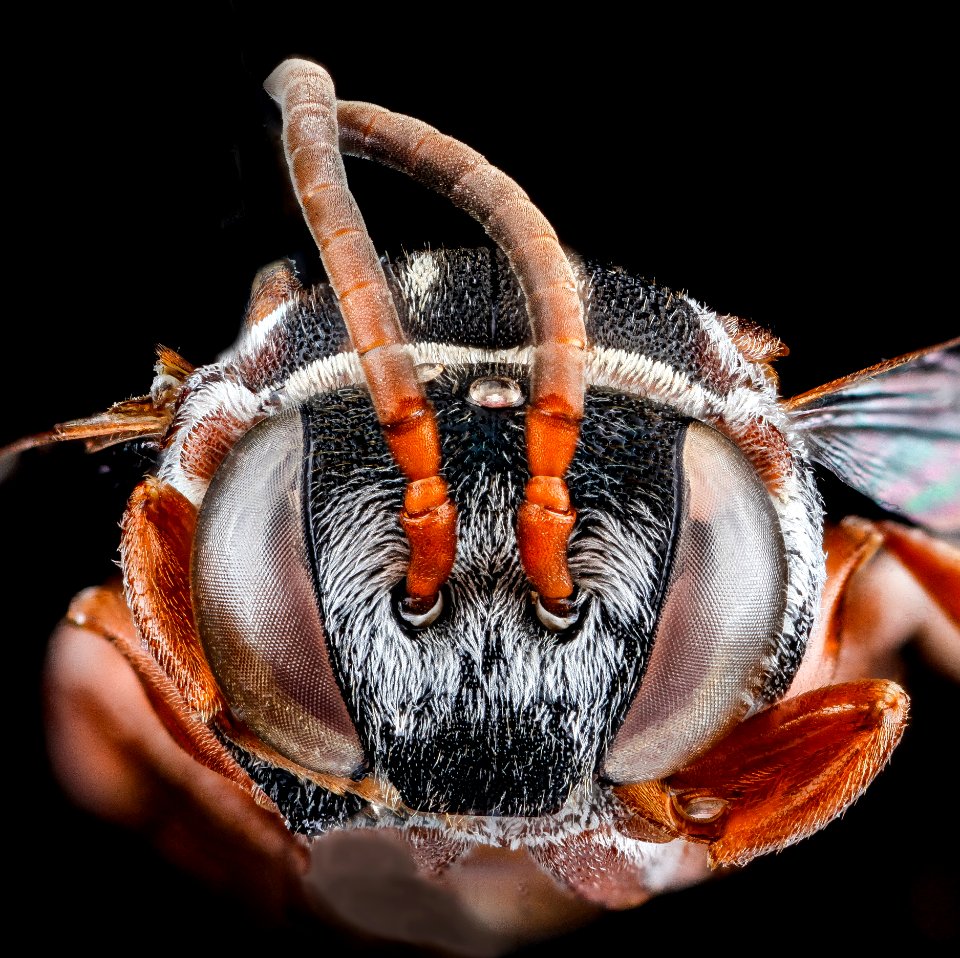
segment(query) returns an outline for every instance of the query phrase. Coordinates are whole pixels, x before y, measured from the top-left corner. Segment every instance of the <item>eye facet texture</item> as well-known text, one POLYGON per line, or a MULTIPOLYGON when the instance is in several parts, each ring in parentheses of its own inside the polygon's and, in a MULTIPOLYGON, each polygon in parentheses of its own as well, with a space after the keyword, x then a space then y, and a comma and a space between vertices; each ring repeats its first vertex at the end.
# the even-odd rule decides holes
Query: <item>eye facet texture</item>
POLYGON ((782 534, 769 494, 742 452, 730 441, 706 425, 695 422, 688 426, 682 452, 682 501, 672 565, 646 673, 603 765, 604 776, 615 782, 633 782, 664 777, 682 768, 745 716, 763 658, 782 625, 785 606, 786 570, 782 534))
POLYGON ((364 754, 332 669, 318 605, 305 529, 304 504, 305 449, 302 417, 296 409, 255 426, 235 445, 213 479, 200 510, 193 557, 192 588, 198 630, 212 668, 236 716, 270 746, 301 765, 318 772, 350 777, 364 763, 364 754))

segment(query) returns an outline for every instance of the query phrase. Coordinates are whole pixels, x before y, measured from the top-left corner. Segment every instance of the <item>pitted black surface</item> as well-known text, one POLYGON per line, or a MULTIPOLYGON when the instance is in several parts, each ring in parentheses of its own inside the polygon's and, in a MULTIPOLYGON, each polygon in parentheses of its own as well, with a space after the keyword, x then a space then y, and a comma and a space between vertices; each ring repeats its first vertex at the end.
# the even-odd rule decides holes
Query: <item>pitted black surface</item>
POLYGON ((723 386, 715 380, 711 363, 703 361, 710 353, 711 345, 700 318, 687 300, 668 290, 621 271, 589 263, 584 266, 590 278, 588 303, 585 320, 588 338, 595 345, 643 354, 685 373, 695 382, 708 385, 723 386))
POLYGON ((237 364, 243 381, 252 391, 259 391, 268 387, 279 387, 294 372, 307 366, 315 360, 337 354, 349 348, 351 343, 334 294, 329 285, 321 284, 301 294, 298 300, 290 306, 286 315, 267 333, 254 361, 248 357, 237 364))
MULTIPOLYGON (((384 264, 404 334, 410 342, 434 342, 491 349, 506 349, 531 343, 531 333, 522 290, 504 254, 497 249, 483 247, 410 254, 384 264)), ((589 345, 640 353, 686 373, 694 381, 723 388, 708 357, 711 346, 696 310, 688 301, 674 293, 612 267, 587 262, 582 266, 587 276, 585 322, 589 345)), ((327 285, 320 285, 308 290, 269 334, 263 348, 268 361, 242 364, 244 380, 255 390, 281 384, 293 371, 349 348, 349 339, 333 293, 327 285)))
POLYGON ((432 254, 436 278, 428 291, 416 295, 416 285, 403 278, 411 272, 411 262, 418 260, 418 253, 390 265, 400 318, 409 339, 415 342, 439 342, 501 350, 530 342, 530 327, 523 294, 504 254, 498 250, 482 247, 474 249, 439 250, 432 254))
MULTIPOLYGON (((433 341, 501 350, 531 343, 532 339, 522 291, 505 255, 499 250, 480 248, 437 251, 433 256, 437 277, 429 293, 411 299, 402 294, 410 287, 402 281, 411 259, 393 264, 391 270, 401 320, 411 342, 433 341)), ((710 368, 701 362, 710 347, 699 316, 688 301, 674 293, 612 267, 587 262, 582 265, 588 278, 585 317, 586 334, 591 345, 640 353, 679 369, 698 382, 711 382, 710 368)))
POLYGON ((363 800, 354 795, 336 795, 312 782, 302 779, 283 769, 272 765, 248 753, 214 728, 215 733, 236 761, 277 805, 291 830, 311 837, 319 835, 332 828, 339 826, 363 807, 363 800))
POLYGON ((554 715, 516 713, 510 721, 473 721, 466 709, 460 719, 435 727, 432 736, 423 740, 397 736, 388 729, 382 740, 391 780, 410 807, 453 814, 531 816, 559 810, 569 793, 575 761, 570 736, 563 734, 564 705, 553 704, 554 715))

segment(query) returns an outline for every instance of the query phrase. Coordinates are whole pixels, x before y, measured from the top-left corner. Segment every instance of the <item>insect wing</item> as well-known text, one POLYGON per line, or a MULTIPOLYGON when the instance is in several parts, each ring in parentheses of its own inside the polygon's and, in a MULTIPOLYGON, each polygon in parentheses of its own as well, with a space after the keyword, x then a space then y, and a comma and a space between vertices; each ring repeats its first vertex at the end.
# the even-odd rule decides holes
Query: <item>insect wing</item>
POLYGON ((796 428, 801 431, 813 458, 856 490, 869 496, 878 504, 936 532, 953 537, 960 534, 960 337, 938 346, 892 360, 805 393, 789 401, 786 406, 796 428))

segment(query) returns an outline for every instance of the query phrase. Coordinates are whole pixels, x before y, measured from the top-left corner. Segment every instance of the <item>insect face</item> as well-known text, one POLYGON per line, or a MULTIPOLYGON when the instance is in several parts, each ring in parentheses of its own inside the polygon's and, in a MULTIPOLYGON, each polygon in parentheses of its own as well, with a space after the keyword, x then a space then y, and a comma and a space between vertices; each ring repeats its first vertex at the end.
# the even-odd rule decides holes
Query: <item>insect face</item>
MULTIPOLYGON (((855 470, 838 408, 855 409, 858 428, 876 412, 873 396, 897 394, 909 373, 911 398, 943 428, 912 431, 934 458, 956 461, 956 341, 784 403, 770 366, 784 351, 774 336, 628 274, 568 255, 517 187, 461 144, 364 104, 336 103, 321 69, 297 60, 267 84, 282 108, 291 177, 331 283, 304 290, 289 264, 271 266, 256 279, 241 338, 219 361, 197 368, 164 349, 151 395, 35 439, 84 438, 96 446, 136 438, 156 446, 156 465, 132 495, 124 520, 122 552, 129 631, 110 632, 97 600, 72 618, 118 642, 143 677, 178 739, 302 838, 375 830, 397 833, 436 872, 487 848, 518 851, 586 900, 621 907, 686 878, 693 848, 698 865, 739 862, 786 846, 823 826, 859 795, 894 749, 906 719, 906 696, 891 682, 829 683, 838 661, 835 607, 826 601, 822 513, 811 464, 815 458, 931 529, 951 533, 955 483, 925 505, 912 493, 927 483, 885 437, 871 447, 884 468, 855 470), (367 247, 335 164, 342 151, 380 160, 424 181, 479 218, 499 249, 418 253, 382 263, 367 247)), ((851 559, 840 573, 850 576, 872 533, 828 550, 851 559)), ((937 548, 926 542, 920 572, 937 548)))
MULTIPOLYGON (((421 368, 444 370, 425 384, 439 424, 446 480, 458 505, 458 555, 435 620, 413 628, 399 613, 397 596, 410 554, 394 518, 402 503, 403 483, 356 370, 343 366, 340 318, 330 305, 309 297, 286 302, 274 326, 245 345, 208 390, 201 384, 185 406, 208 410, 219 387, 285 347, 296 360, 254 380, 260 394, 280 395, 286 410, 263 420, 238 440, 203 492, 171 464, 160 471, 200 505, 192 571, 199 636, 233 713, 282 754, 314 772, 353 777, 374 773, 398 791, 403 806, 417 813, 529 817, 557 813, 572 796, 595 795, 598 770, 611 783, 669 774, 786 686, 796 668, 809 611, 789 595, 783 526, 770 494, 737 444, 668 400, 617 387, 619 355, 638 365, 676 361, 696 371, 698 356, 655 334, 665 304, 656 291, 596 268, 583 275, 598 301, 646 300, 649 314, 630 308, 635 328, 589 322, 598 353, 584 407, 580 444, 567 476, 580 510, 568 557, 578 588, 574 621, 562 627, 537 615, 516 546, 515 518, 528 477, 523 442, 526 411, 521 405, 478 405, 476 384, 497 380, 528 396, 531 349, 520 290, 504 258, 482 250, 464 254, 422 254, 392 266, 397 301, 421 368), (454 309, 461 320, 456 342, 443 342, 454 309), (314 329, 315 343, 290 344, 302 329, 314 329), (455 302, 464 286, 473 289, 470 305, 455 302), (746 606, 741 598, 744 578, 752 583, 746 606)), ((679 299, 671 304, 675 329, 685 324, 696 347, 717 353, 726 336, 717 320, 679 299)), ((761 376, 737 358, 736 374, 752 389, 761 376)), ((787 535, 797 537, 796 509, 782 509, 787 535)), ((794 580, 816 574, 795 564, 794 580)), ((816 513, 802 535, 816 535, 816 513)), ((805 475, 797 486, 813 502, 805 475)), ((179 451, 192 446, 188 430, 179 451)))

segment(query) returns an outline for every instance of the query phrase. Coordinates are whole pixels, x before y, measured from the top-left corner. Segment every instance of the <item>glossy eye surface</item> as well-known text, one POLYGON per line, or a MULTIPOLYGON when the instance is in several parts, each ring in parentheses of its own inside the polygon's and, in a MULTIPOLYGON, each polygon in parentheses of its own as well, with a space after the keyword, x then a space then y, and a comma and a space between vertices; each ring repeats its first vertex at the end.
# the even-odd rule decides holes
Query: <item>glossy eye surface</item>
POLYGON ((645 675, 603 765, 604 776, 615 782, 641 781, 672 774, 744 718, 765 655, 782 625, 786 600, 786 570, 783 538, 770 496, 746 458, 732 442, 704 424, 693 422, 686 430, 680 460, 681 502, 670 572, 645 675))
POLYGON ((237 717, 278 752, 315 771, 349 777, 361 766, 365 757, 333 671, 317 599, 304 516, 305 452, 304 429, 298 409, 256 425, 238 442, 213 478, 199 513, 192 569, 192 588, 198 630, 212 668, 237 717))

